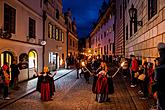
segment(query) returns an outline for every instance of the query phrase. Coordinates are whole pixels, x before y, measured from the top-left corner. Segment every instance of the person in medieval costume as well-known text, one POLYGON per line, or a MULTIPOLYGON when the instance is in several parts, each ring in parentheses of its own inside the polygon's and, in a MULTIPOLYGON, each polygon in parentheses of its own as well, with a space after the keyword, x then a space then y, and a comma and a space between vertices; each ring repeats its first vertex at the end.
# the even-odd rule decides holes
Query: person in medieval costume
POLYGON ((96 86, 96 83, 98 78, 97 74, 101 71, 106 69, 108 67, 105 67, 105 63, 103 62, 101 62, 99 67, 98 68, 95 72, 93 78, 92 92, 95 93, 96 93, 96 88, 95 90, 96 86))
POLYGON ((99 102, 103 102, 107 101, 108 97, 108 83, 107 72, 104 70, 101 71, 97 74, 98 78, 96 84, 96 89, 95 87, 96 91, 96 101, 99 102))
POLYGON ((93 93, 96 93, 96 101, 100 102, 104 102, 109 100, 108 95, 108 94, 112 94, 114 91, 112 79, 110 75, 110 70, 109 72, 107 66, 105 62, 101 62, 101 64, 99 68, 97 69, 96 74, 94 77, 95 77, 95 80, 93 81, 93 85, 92 89, 93 93), (97 76, 97 80, 96 78, 97 76))
POLYGON ((48 67, 45 66, 43 72, 42 72, 39 74, 38 75, 37 90, 38 91, 41 93, 41 100, 43 101, 47 101, 51 100, 53 95, 54 95, 55 89, 54 81, 53 80, 53 76, 56 74, 52 75, 51 74, 48 68, 48 67))

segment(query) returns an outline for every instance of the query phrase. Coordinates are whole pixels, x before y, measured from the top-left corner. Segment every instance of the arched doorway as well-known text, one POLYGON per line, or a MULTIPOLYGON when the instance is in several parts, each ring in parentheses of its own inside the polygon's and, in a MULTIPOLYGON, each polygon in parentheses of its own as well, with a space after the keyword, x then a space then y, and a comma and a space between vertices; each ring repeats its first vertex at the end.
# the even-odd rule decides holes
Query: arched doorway
POLYGON ((13 54, 12 53, 8 51, 3 51, 5 52, 2 52, 0 57, 1 61, 0 59, 1 63, 0 61, 1 68, 3 66, 4 62, 7 62, 9 66, 10 66, 14 58, 13 54))
POLYGON ((37 52, 35 50, 31 50, 28 55, 29 62, 29 66, 28 69, 29 67, 29 72, 28 77, 31 78, 32 78, 34 74, 36 74, 35 70, 36 72, 38 69, 38 62, 37 64, 38 60, 37 62, 38 57, 37 52))

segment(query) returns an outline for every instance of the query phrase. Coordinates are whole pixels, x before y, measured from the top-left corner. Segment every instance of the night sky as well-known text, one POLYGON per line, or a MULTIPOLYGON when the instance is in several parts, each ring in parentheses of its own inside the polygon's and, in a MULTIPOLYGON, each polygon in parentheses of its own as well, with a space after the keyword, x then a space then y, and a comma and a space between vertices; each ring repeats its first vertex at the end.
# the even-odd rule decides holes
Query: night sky
POLYGON ((97 20, 98 16, 99 9, 101 8, 101 3, 102 5, 103 0, 62 0, 63 2, 63 12, 66 12, 68 8, 70 8, 72 12, 72 17, 75 17, 76 19, 77 27, 77 31, 79 38, 83 38, 88 36, 90 31, 91 31, 92 24, 97 20))

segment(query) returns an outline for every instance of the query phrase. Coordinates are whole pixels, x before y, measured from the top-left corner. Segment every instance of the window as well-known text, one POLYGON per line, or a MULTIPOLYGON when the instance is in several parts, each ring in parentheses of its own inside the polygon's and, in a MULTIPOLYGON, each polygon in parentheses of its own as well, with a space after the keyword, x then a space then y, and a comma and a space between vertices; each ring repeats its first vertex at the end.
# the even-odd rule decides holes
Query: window
POLYGON ((61 33, 61 29, 59 29, 59 41, 62 41, 61 33))
POLYGON ((102 55, 102 50, 103 50, 101 46, 101 53, 102 55))
POLYGON ((73 48, 75 45, 73 40, 73 42, 73 48))
POLYGON ((151 19, 155 14, 156 16, 157 10, 157 0, 148 0, 148 19, 151 19))
POLYGON ((42 9, 42 0, 40 0, 40 6, 42 9))
POLYGON ((112 27, 109 27, 109 33, 113 32, 112 31, 112 27))
POLYGON ((35 38, 35 20, 34 20, 31 18, 29 18, 29 38, 35 38))
POLYGON ((125 2, 125 10, 127 7, 127 0, 123 1, 125 2))
POLYGON ((126 27, 126 40, 128 40, 128 24, 126 27))
POLYGON ((104 53, 106 56, 106 46, 104 46, 104 53))
POLYGON ((108 53, 108 43, 107 45, 107 55, 108 53))
POLYGON ((49 63, 53 63, 53 52, 50 52, 49 55, 49 63))
POLYGON ((102 38, 102 33, 101 35, 101 40, 102 38))
POLYGON ((130 38, 132 35, 132 21, 130 19, 130 38))
POLYGON ((36 68, 37 70, 37 55, 36 51, 32 50, 33 51, 30 51, 28 55, 28 59, 29 61, 28 60, 29 68, 36 68))
MULTIPOLYGON (((53 26, 53 35, 52 36, 54 40, 56 36, 56 26, 53 26)), ((51 30, 51 29, 50 28, 50 30, 51 30)))
POLYGON ((138 32, 137 31, 137 10, 136 8, 134 15, 135 19, 134 17, 134 33, 138 32))
POLYGON ((122 17, 122 6, 120 4, 120 20, 122 17))
POLYGON ((56 30, 56 38, 54 39, 59 40, 59 32, 57 27, 56 30))
POLYGON ((72 46, 72 39, 70 39, 70 46, 72 46))
POLYGON ((64 61, 64 53, 62 53, 62 58, 64 61))
POLYGON ((109 19, 113 18, 112 17, 111 13, 109 16, 109 19))
POLYGON ((61 41, 64 42, 64 33, 62 31, 61 36, 61 41))
POLYGON ((109 45, 109 48, 110 52, 112 47, 111 46, 111 42, 109 45))
POLYGON ((4 4, 4 31, 11 32, 9 33, 14 33, 15 35, 15 26, 16 14, 16 10, 10 6, 6 4, 4 4))
POLYGON ((104 32, 104 37, 106 37, 106 32, 104 32))
POLYGON ((59 11, 60 10, 56 9, 56 18, 59 19, 59 11))
POLYGON ((48 36, 49 38, 53 38, 52 31, 55 31, 53 30, 53 26, 50 22, 48 25, 48 36))
POLYGON ((113 24, 113 31, 115 31, 115 24, 113 24))

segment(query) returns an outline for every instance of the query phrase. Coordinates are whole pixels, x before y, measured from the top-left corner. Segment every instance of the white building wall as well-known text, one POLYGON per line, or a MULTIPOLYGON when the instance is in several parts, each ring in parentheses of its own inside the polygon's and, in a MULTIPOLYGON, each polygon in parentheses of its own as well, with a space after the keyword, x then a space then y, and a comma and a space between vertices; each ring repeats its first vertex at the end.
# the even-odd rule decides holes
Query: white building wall
MULTIPOLYGON (((149 21, 148 18, 148 0, 130 0, 128 4, 127 8, 125 11, 125 27, 128 23, 128 27, 130 27, 129 25, 130 19, 128 14, 128 10, 129 10, 132 4, 133 4, 136 9, 137 9, 137 13, 138 21, 142 20, 143 22, 143 26, 138 26, 138 30, 134 35, 134 32, 132 37, 128 36, 130 38, 125 42, 126 46, 125 47, 126 57, 129 57, 130 54, 133 54, 139 57, 147 57, 148 61, 149 61, 153 62, 154 58, 158 57, 159 56, 158 51, 156 47, 159 42, 165 42, 165 28, 164 30, 165 24, 165 1, 163 0, 157 0, 157 14, 153 16, 149 21)), ((128 33, 130 32, 130 28, 128 28, 128 33)))
MULTIPOLYGON (((35 50, 38 56, 37 65, 38 63, 37 71, 39 71, 39 73, 42 69, 42 46, 37 43, 39 43, 38 40, 41 39, 42 39, 42 35, 43 31, 42 24, 41 8, 35 7, 39 9, 36 9, 33 7, 38 6, 37 5, 39 0, 33 0, 33 4, 29 4, 29 1, 23 0, 25 1, 22 2, 16 0, 0 0, 0 11, 1 9, 0 16, 0 26, 3 30, 4 26, 4 3, 5 3, 16 9, 16 15, 15 34, 12 34, 12 38, 10 39, 0 39, 0 53, 5 52, 3 51, 8 51, 12 52, 17 59, 18 63, 19 61, 19 55, 22 53, 26 53, 28 54, 30 50, 35 50), (29 30, 29 17, 30 17, 36 21, 36 39, 33 40, 35 41, 27 41, 27 38, 29 30), (27 5, 23 5, 25 4, 23 2, 26 2, 27 5), (34 5, 32 6, 27 6, 29 5, 34 5), (31 9, 33 8, 35 9, 31 9)), ((35 72, 33 71, 29 71, 29 69, 22 69, 24 70, 20 70, 19 81, 22 81, 32 77, 35 72), (31 77, 28 77, 29 76, 31 77)))

